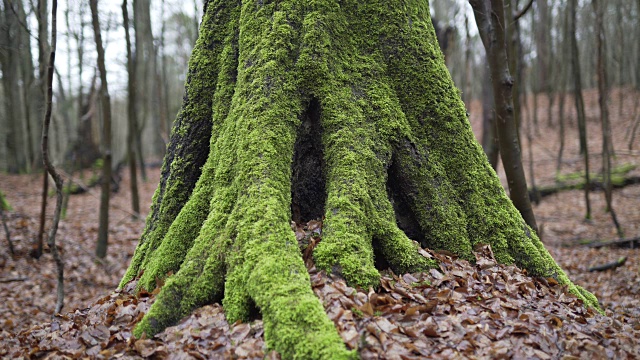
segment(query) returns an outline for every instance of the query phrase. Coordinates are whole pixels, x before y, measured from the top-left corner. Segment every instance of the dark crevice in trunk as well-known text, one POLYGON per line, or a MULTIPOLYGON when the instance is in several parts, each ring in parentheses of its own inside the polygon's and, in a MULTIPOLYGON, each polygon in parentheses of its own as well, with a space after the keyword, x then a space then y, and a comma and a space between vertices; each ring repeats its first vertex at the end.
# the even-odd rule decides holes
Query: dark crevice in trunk
POLYGON ((255 303, 253 299, 249 299, 249 305, 248 322, 252 322, 256 320, 262 320, 262 314, 260 310, 255 303))
POLYGON ((292 164, 292 177, 291 182, 292 202, 291 207, 292 219, 298 223, 305 223, 311 220, 323 218, 326 198, 325 183, 326 182, 324 169, 325 167, 322 142, 322 127, 320 123, 320 105, 317 99, 313 98, 301 117, 301 123, 298 128, 292 164))
POLYGON ((388 173, 386 187, 388 196, 393 206, 397 225, 410 239, 417 241, 423 246, 427 243, 418 221, 409 206, 409 201, 404 194, 410 186, 404 182, 396 161, 393 161, 387 171, 388 173))
MULTIPOLYGON (((383 254, 381 250, 382 246, 380 239, 374 236, 372 240, 372 245, 374 252, 374 265, 376 269, 381 270, 385 270, 393 267, 391 265, 387 260, 383 254)), ((395 272, 398 269, 391 269, 395 272)))

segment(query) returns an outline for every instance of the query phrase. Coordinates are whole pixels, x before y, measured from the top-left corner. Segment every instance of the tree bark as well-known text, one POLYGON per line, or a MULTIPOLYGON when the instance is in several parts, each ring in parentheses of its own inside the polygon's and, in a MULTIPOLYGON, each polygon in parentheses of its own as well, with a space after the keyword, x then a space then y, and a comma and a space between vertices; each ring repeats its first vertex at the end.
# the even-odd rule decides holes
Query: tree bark
POLYGON ((137 124, 137 116, 135 107, 136 101, 136 71, 131 46, 129 31, 129 17, 127 7, 127 0, 123 0, 122 8, 123 18, 123 24, 125 31, 125 36, 127 52, 128 91, 128 103, 127 107, 128 113, 127 153, 128 162, 129 162, 131 199, 133 212, 139 216, 140 210, 138 189, 137 182, 137 174, 136 157, 134 149, 137 124))
POLYGON ((505 21, 504 6, 501 0, 496 1, 492 0, 490 5, 482 0, 470 0, 481 35, 482 40, 487 52, 492 79, 500 154, 507 178, 510 196, 515 206, 520 212, 528 225, 537 232, 537 226, 528 194, 527 185, 523 167, 517 127, 514 117, 514 110, 512 89, 513 81, 509 71, 504 28, 505 21))
POLYGON ((489 66, 485 66, 482 90, 483 121, 482 142, 482 146, 493 169, 497 171, 497 169, 499 158, 499 145, 496 133, 497 132, 494 106, 494 99, 489 66))
MULTIPOLYGON (((56 264, 57 270, 57 298, 54 313, 54 315, 60 313, 64 304, 64 268, 62 259, 56 244, 56 235, 61 215, 63 195, 62 191, 63 185, 63 181, 50 159, 49 150, 49 127, 51 122, 52 110, 53 82, 53 77, 55 65, 56 42, 57 36, 57 0, 52 0, 51 42, 47 64, 45 71, 47 80, 43 82, 46 87, 45 108, 42 131, 42 139, 41 146, 43 162, 46 173, 53 178, 56 190, 56 205, 51 228, 48 235, 47 242, 56 264)), ((47 17, 46 8, 45 12, 39 16, 47 17)), ((41 21, 45 20, 41 17, 41 21)))
POLYGON ((23 111, 25 107, 24 102, 28 100, 21 97, 21 89, 24 85, 20 80, 22 58, 21 53, 23 28, 17 15, 18 11, 17 5, 8 0, 4 0, 3 5, 5 10, 0 14, 3 18, 1 24, 3 28, 0 34, 0 67, 2 71, 2 81, 6 119, 3 119, 1 126, 6 127, 3 144, 6 154, 6 170, 13 173, 25 172, 29 170, 29 160, 28 155, 30 151, 28 145, 26 129, 27 125, 23 111))
POLYGON ((556 169, 556 180, 561 172, 565 142, 565 101, 567 89, 568 68, 567 67, 566 59, 570 57, 570 53, 566 48, 569 30, 568 17, 568 11, 566 7, 561 11, 563 18, 562 32, 558 39, 557 47, 561 49, 558 57, 556 57, 556 67, 559 74, 556 86, 559 94, 558 114, 559 132, 559 146, 556 169))
POLYGON ((45 107, 47 87, 46 81, 49 52, 49 45, 48 40, 49 36, 48 31, 48 0, 37 0, 38 37, 38 78, 37 85, 38 97, 43 100, 37 107, 38 113, 41 115, 45 111, 44 107, 45 107))
POLYGON ((598 93, 598 100, 600 109, 602 132, 602 150, 603 172, 603 178, 605 186, 606 212, 609 212, 618 234, 620 238, 624 237, 622 230, 612 205, 611 157, 611 151, 612 146, 611 135, 611 128, 609 118, 609 109, 608 105, 609 93, 609 88, 606 65, 606 41, 604 25, 602 5, 596 0, 591 1, 596 14, 597 61, 598 93))
POLYGON ((28 28, 28 21, 22 0, 14 0, 10 2, 14 14, 21 25, 19 29, 20 59, 20 73, 22 82, 21 86, 22 90, 22 102, 25 128, 25 134, 22 139, 26 139, 25 143, 24 152, 27 158, 27 168, 30 170, 39 165, 38 160, 40 155, 39 146, 38 147, 41 133, 42 109, 44 106, 44 93, 35 87, 39 84, 35 79, 33 60, 31 49, 31 34, 28 28))
POLYGON ((98 15, 98 0, 90 0, 90 4, 95 41, 98 55, 97 61, 100 74, 101 85, 100 90, 103 115, 103 131, 102 135, 103 143, 103 151, 102 177, 99 220, 98 240, 96 250, 96 256, 103 259, 107 254, 108 238, 109 206, 110 196, 110 189, 112 173, 111 136, 111 110, 110 97, 108 89, 107 76, 105 64, 105 58, 98 15))
MULTIPOLYGON (((582 95, 582 81, 576 33, 576 0, 569 0, 570 27, 569 32, 569 39, 571 51, 571 55, 572 71, 574 87, 573 86, 575 104, 577 116, 577 120, 579 131, 580 147, 580 151, 584 158, 585 170, 585 183, 590 183, 589 174, 589 154, 587 140, 586 118, 585 116, 584 103, 582 95)), ((591 219, 591 210, 588 187, 585 187, 584 191, 586 212, 585 219, 591 219)))
POLYGON ((323 239, 313 251, 317 268, 345 277, 350 284, 366 287, 377 285, 380 277, 373 258, 382 259, 397 273, 423 270, 437 266, 436 261, 420 254, 420 246, 449 251, 473 261, 473 245, 490 243, 499 262, 519 265, 535 276, 552 276, 591 306, 598 306, 594 296, 570 282, 510 201, 471 130, 463 104, 447 70, 436 40, 427 2, 417 2, 407 7, 395 2, 321 1, 311 3, 295 0, 244 6, 232 0, 207 1, 199 37, 191 57, 183 105, 173 128, 158 187, 145 229, 121 287, 144 271, 137 284, 138 288, 155 289, 156 280, 169 276, 148 313, 134 329, 135 336, 152 336, 198 307, 221 299, 228 321, 250 321, 253 306, 261 311, 268 346, 280 352, 283 358, 335 359, 356 357, 346 347, 312 291, 309 278, 291 226, 292 209, 300 208, 301 221, 324 215, 323 239))

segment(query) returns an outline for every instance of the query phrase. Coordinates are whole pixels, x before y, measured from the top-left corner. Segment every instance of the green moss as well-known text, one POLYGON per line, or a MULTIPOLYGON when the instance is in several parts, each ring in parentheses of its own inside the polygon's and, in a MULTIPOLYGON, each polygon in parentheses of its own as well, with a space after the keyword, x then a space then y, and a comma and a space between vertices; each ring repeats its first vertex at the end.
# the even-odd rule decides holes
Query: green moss
POLYGON ((0 191, 0 210, 8 211, 12 211, 12 208, 6 199, 2 191, 0 191))
MULTIPOLYGON (((634 164, 629 163, 627 164, 622 164, 611 169, 611 180, 613 185, 619 185, 623 183, 626 175, 638 166, 634 164)), ((566 174, 556 174, 556 182, 563 183, 575 183, 576 188, 580 188, 584 186, 584 171, 575 172, 566 174)), ((590 181, 603 182, 603 173, 590 173, 590 181)))

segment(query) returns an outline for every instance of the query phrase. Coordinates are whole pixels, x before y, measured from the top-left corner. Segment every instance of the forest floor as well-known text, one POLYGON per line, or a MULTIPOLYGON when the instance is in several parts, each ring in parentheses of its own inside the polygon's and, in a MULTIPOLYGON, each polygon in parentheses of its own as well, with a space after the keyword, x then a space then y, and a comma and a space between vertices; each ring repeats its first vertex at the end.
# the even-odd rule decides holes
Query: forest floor
MULTIPOLYGON (((584 245, 585 240, 613 240, 618 238, 609 214, 605 212, 604 192, 591 192, 592 220, 585 221, 584 192, 572 189, 546 197, 534 209, 545 245, 574 282, 595 294, 605 309, 605 316, 584 309, 579 302, 551 280, 529 278, 518 269, 494 264, 489 249, 480 251, 476 265, 431 253, 442 260, 442 269, 425 274, 404 275, 385 274, 381 288, 376 292, 365 289, 355 292, 338 279, 317 272, 309 261, 313 287, 349 348, 359 348, 362 358, 418 358, 422 356, 451 357, 611 358, 640 357, 640 249, 589 248, 584 245), (615 261, 624 255, 627 259, 623 266, 603 272, 588 272, 589 267, 615 261)), ((9 254, 5 232, 0 228, 0 357, 39 357, 48 353, 73 357, 106 358, 125 355, 129 358, 179 356, 190 358, 222 357, 227 358, 279 358, 275 352, 265 353, 260 320, 250 324, 227 324, 219 305, 207 306, 152 339, 131 339, 131 327, 153 302, 153 294, 135 293, 131 285, 118 293, 113 292, 129 263, 145 221, 131 219, 128 172, 123 170, 120 191, 112 196, 108 256, 98 260, 94 255, 98 224, 99 189, 70 197, 66 218, 61 221, 57 239, 65 264, 65 315, 51 318, 55 303, 56 273, 54 263, 48 251, 38 260, 28 256, 37 235, 41 197, 41 175, 0 175, 0 186, 12 208, 6 215, 16 255, 9 254)), ((538 131, 528 127, 530 116, 524 116, 522 149, 527 174, 530 178, 527 130, 533 130, 531 147, 536 185, 540 187, 555 185, 558 147, 557 99, 552 110, 554 126, 548 123, 548 105, 546 95, 538 98, 538 131)), ((610 109, 615 152, 614 165, 636 165, 627 176, 640 176, 640 133, 632 151, 628 147, 628 137, 640 94, 626 89, 622 113, 618 108, 618 90, 612 93, 610 109)), ((627 238, 640 236, 640 184, 614 190, 613 206, 627 238)), ((596 91, 588 90, 585 94, 592 173, 597 173, 602 168, 600 123, 596 91)), ((567 96, 565 105, 567 126, 562 174, 576 173, 583 170, 571 97, 567 96)), ((149 181, 141 183, 140 192, 144 220, 159 176, 159 169, 148 169, 149 181)), ((470 113, 474 131, 480 135, 480 105, 473 102, 470 113)), ((53 214, 54 197, 49 196, 48 214, 53 214)), ((534 103, 529 99, 528 111, 534 103)))

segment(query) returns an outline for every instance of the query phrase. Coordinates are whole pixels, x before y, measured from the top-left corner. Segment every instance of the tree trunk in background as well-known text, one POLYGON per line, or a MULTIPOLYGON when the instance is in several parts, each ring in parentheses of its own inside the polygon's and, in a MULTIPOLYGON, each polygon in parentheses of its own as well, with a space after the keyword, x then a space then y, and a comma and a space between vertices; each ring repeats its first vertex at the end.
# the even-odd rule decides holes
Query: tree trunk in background
POLYGON ((556 178, 557 180, 561 172, 562 162, 565 143, 565 101, 567 89, 568 68, 566 59, 570 58, 571 52, 567 50, 567 42, 569 34, 568 11, 565 6, 563 13, 563 19, 562 32, 558 38, 557 48, 559 49, 559 56, 556 57, 556 67, 559 74, 557 78, 558 82, 556 88, 560 96, 559 99, 558 112, 559 134, 559 146, 556 169, 556 178))
POLYGON ((29 160, 28 155, 30 151, 27 145, 26 123, 24 115, 24 108, 21 87, 20 71, 22 58, 20 53, 22 36, 19 34, 23 31, 15 14, 15 10, 11 10, 12 6, 17 6, 8 0, 3 1, 4 10, 2 14, 3 30, 0 36, 0 64, 2 71, 2 83, 4 95, 4 102, 6 118, 1 125, 6 128, 6 134, 3 145, 6 150, 6 170, 13 173, 19 173, 29 171, 29 160))
POLYGON ((538 230, 530 201, 523 166, 517 128, 514 117, 513 96, 512 92, 513 80, 509 71, 504 28, 505 21, 504 6, 502 0, 492 0, 488 9, 482 0, 470 0, 489 62, 493 87, 499 144, 501 157, 507 178, 510 196, 515 206, 519 210, 527 224, 533 229, 538 230))
POLYGON ((537 56, 537 68, 536 79, 537 85, 534 89, 534 92, 537 96, 540 92, 544 92, 547 96, 548 100, 547 126, 553 126, 552 112, 553 102, 553 86, 552 77, 553 75, 551 63, 552 56, 551 35, 551 17, 549 5, 547 0, 535 0, 536 7, 537 19, 534 20, 533 24, 535 28, 535 45, 537 56))
MULTIPOLYGON (((136 119, 135 151, 138 158, 138 162, 140 169, 142 180, 146 181, 147 177, 144 159, 144 154, 142 145, 143 141, 143 132, 147 123, 146 118, 146 97, 145 92, 147 92, 147 79, 141 76, 148 60, 146 56, 148 45, 147 47, 143 37, 144 30, 143 17, 145 13, 145 9, 144 5, 150 2, 141 0, 133 0, 133 26, 135 38, 135 48, 134 65, 136 68, 136 98, 139 100, 135 103, 136 119)), ((149 11, 148 5, 146 11, 147 15, 149 11)))
POLYGON ((611 128, 609 120, 609 111, 608 107, 609 91, 609 87, 606 66, 606 41, 603 16, 603 4, 595 0, 591 0, 596 14, 597 61, 598 91, 598 100, 600 109, 602 132, 602 149, 603 175, 606 204, 606 211, 610 213, 620 239, 624 237, 622 230, 612 205, 611 161, 611 150, 612 145, 611 138, 611 128))
MULTIPOLYGON (((519 143, 522 117, 521 106, 520 102, 521 96, 521 76, 520 68, 522 64, 520 60, 521 47, 519 35, 519 26, 517 21, 505 22, 504 27, 506 52, 507 52, 508 69, 512 77, 512 94, 513 118, 516 125, 516 131, 518 138, 519 143)), ((514 12, 513 7, 519 4, 519 0, 506 0, 504 3, 504 11, 507 19, 511 19, 514 12)))
MULTIPOLYGON (((193 38, 191 43, 194 44, 197 40, 199 32, 199 21, 200 17, 197 15, 202 13, 199 12, 198 6, 198 2, 201 0, 193 0, 194 12, 193 22, 194 30, 193 35, 194 33, 195 38, 194 39, 193 38)), ((206 3, 205 4, 210 0, 206 0, 202 3, 206 3)))
MULTIPOLYGON (((632 150, 635 142, 635 138, 637 130, 640 126, 640 112, 636 112, 638 100, 637 98, 634 105, 634 113, 635 119, 632 124, 629 128, 630 136, 628 146, 627 146, 629 150, 632 150)), ((640 92, 640 61, 634 61, 635 69, 635 90, 640 92)), ((640 44, 636 43, 636 60, 640 58, 640 44)), ((640 0, 637 0, 636 5, 636 14, 640 14, 640 0)), ((640 26, 636 26, 636 32, 637 34, 636 39, 640 38, 640 26)))
MULTIPOLYGON (((46 80, 48 63, 49 48, 48 39, 48 13, 47 0, 37 0, 37 7, 38 31, 38 87, 38 93, 43 100, 47 91, 47 84, 46 80)), ((38 258, 43 254, 43 240, 45 229, 45 223, 47 203, 49 175, 45 168, 43 172, 43 189, 41 203, 40 227, 36 245, 32 252, 33 257, 38 258)), ((38 113, 45 109, 39 108, 38 113)), ((43 147, 43 153, 48 150, 43 147)), ((49 118, 52 116, 49 113, 49 118)))
MULTIPOLYGON (((496 133, 495 102, 494 104, 493 90, 491 80, 490 70, 487 64, 484 73, 482 87, 482 104, 483 108, 482 113, 483 118, 482 143, 483 150, 484 150, 493 169, 497 171, 499 159, 499 143, 496 133)), ((485 56, 485 64, 487 62, 485 56)))
MULTIPOLYGON (((169 100, 170 95, 169 88, 169 82, 167 74, 167 57, 165 43, 165 37, 166 19, 163 15, 160 37, 160 48, 159 57, 161 61, 161 78, 162 80, 160 85, 162 89, 163 99, 161 109, 165 123, 163 124, 163 128, 166 129, 167 140, 169 138, 173 119, 170 111, 169 100)), ((165 4, 165 0, 162 0, 162 11, 164 14, 165 4)), ((197 19, 197 14, 193 17, 197 19)))
MULTIPOLYGON (((569 32, 569 39, 571 51, 571 57, 573 81, 574 98, 576 110, 580 141, 580 153, 584 156, 585 172, 585 184, 590 184, 589 161, 589 155, 587 141, 587 136, 586 121, 582 94, 581 73, 579 55, 576 34, 576 4, 577 0, 569 0, 570 27, 569 32)), ((591 219, 591 209, 589 195, 589 186, 585 186, 584 191, 586 210, 585 219, 591 219)))
POLYGON ((416 2, 414 6, 394 2, 326 1, 313 2, 294 0, 243 7, 235 0, 207 1, 199 38, 191 56, 183 105, 175 124, 146 226, 121 286, 144 271, 136 286, 151 290, 171 272, 150 310, 133 331, 134 335, 150 338, 203 304, 222 300, 228 321, 250 321, 252 305, 261 310, 267 347, 277 350, 286 359, 334 359, 353 358, 311 288, 309 276, 291 228, 292 208, 301 208, 302 221, 323 217, 323 240, 313 249, 317 268, 343 276, 351 284, 366 287, 379 285, 379 274, 373 259, 384 259, 397 274, 437 266, 437 262, 420 255, 419 245, 408 237, 421 241, 423 246, 450 251, 470 260, 474 244, 489 243, 498 261, 525 267, 533 276, 552 276, 591 306, 598 306, 595 297, 572 284, 513 206, 472 133, 466 111, 437 47, 427 2, 416 2))
MULTIPOLYGON (((10 111, 11 102, 4 95, 0 105, 2 108, 0 114, 0 171, 8 171, 11 163, 10 154, 8 147, 9 129, 8 130, 9 124, 8 122, 10 111)), ((0 69, 3 73, 8 66, 9 49, 8 45, 10 41, 7 20, 7 14, 4 1, 2 4, 3 8, 0 12, 0 69)), ((3 94, 7 93, 7 89, 12 86, 6 82, 6 77, 2 77, 2 84, 3 94)))
MULTIPOLYGON (((134 0, 134 13, 136 48, 136 56, 138 68, 136 68, 138 93, 137 95, 138 101, 141 104, 138 118, 138 122, 144 130, 142 132, 142 143, 148 144, 149 148, 143 148, 142 150, 149 150, 144 155, 158 156, 163 154, 165 150, 165 145, 162 135, 162 130, 163 126, 160 115, 161 101, 157 96, 158 88, 162 84, 158 82, 157 53, 151 23, 151 19, 150 0, 134 0)), ((143 173, 143 177, 146 178, 146 173, 143 173)), ((145 169, 141 165, 141 170, 145 169)))
MULTIPOLYGON (((615 4, 616 19, 617 43, 618 77, 619 99, 618 115, 621 119, 622 115, 624 103, 624 97, 625 91, 622 90, 624 83, 624 70, 625 56, 624 52, 625 42, 624 43, 625 36, 623 27, 624 23, 622 14, 623 8, 623 0, 615 4)), ((636 59, 636 61, 640 60, 640 59, 636 59)))
POLYGON ((112 166, 111 141, 111 110, 110 97, 108 89, 107 77, 104 52, 98 15, 98 0, 90 0, 90 4, 96 47, 98 55, 97 61, 100 74, 101 85, 100 90, 103 115, 103 131, 102 135, 103 143, 102 145, 103 149, 102 180, 100 204, 99 221, 98 240, 96 250, 96 256, 103 259, 107 254, 108 236, 109 207, 112 166))
MULTIPOLYGON (((49 54, 49 47, 48 40, 49 36, 48 25, 48 0, 37 0, 38 31, 39 46, 38 47, 38 80, 37 84, 39 96, 41 103, 37 106, 36 110, 39 115, 40 120, 44 111, 46 88, 46 82, 47 66, 49 54)), ((40 152, 38 152, 34 162, 36 164, 41 165, 42 161, 40 152)))
MULTIPOLYGON (((636 90, 640 91, 640 61, 635 61, 635 78, 636 78, 635 82, 635 86, 636 90)), ((637 41, 636 44, 636 55, 635 60, 640 59, 640 43, 639 45, 637 41)), ((637 0, 636 3, 637 4, 636 9, 636 15, 640 17, 640 0, 637 0)), ((640 39, 640 26, 636 26, 636 39, 640 39)))
POLYGON ((136 216, 139 216, 140 210, 137 180, 137 173, 136 158, 134 148, 134 141, 136 135, 137 119, 135 108, 136 98, 136 71, 132 53, 129 29, 129 19, 127 7, 127 0, 124 0, 122 6, 123 20, 123 24, 125 31, 125 36, 127 52, 128 91, 128 103, 127 107, 128 119, 127 146, 127 157, 129 165, 130 177, 130 185, 132 209, 136 216))
MULTIPOLYGON (((41 133, 42 119, 42 110, 44 106, 44 95, 38 87, 38 82, 35 77, 35 71, 31 47, 31 35, 22 25, 19 27, 20 41, 20 61, 22 93, 24 112, 24 120, 26 127, 26 154, 29 167, 39 167, 41 164, 39 160, 41 152, 39 146, 41 133)), ((19 0, 12 0, 13 8, 20 24, 28 25, 28 22, 23 1, 19 0)))
POLYGON ((46 62, 46 77, 43 83, 46 89, 45 106, 43 120, 41 143, 41 150, 44 168, 46 172, 45 178, 49 175, 53 178, 56 191, 56 205, 53 217, 51 228, 48 235, 47 243, 56 264, 57 270, 57 300, 53 315, 60 313, 64 303, 64 272, 63 263, 56 244, 56 235, 61 214, 63 196, 62 192, 63 180, 56 170, 49 155, 49 144, 48 137, 52 114, 53 80, 55 65, 55 59, 57 32, 57 0, 52 0, 51 47, 46 62))
POLYGON ((468 112, 471 106, 472 97, 471 74, 471 63, 472 59, 471 54, 471 39, 468 16, 465 14, 465 54, 463 86, 462 93, 462 99, 465 104, 468 112))

